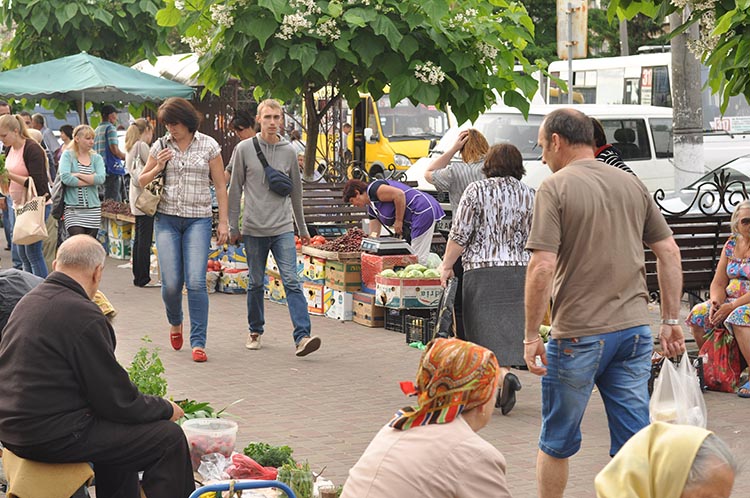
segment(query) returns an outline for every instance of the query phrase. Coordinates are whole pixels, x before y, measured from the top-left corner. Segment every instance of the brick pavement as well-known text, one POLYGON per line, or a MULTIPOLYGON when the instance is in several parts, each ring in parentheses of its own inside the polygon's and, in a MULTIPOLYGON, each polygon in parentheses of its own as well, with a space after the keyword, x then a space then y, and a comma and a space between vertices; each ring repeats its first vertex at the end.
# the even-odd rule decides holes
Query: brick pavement
MULTIPOLYGON (((210 360, 204 364, 192 363, 188 347, 176 353, 169 346, 166 321, 158 289, 137 289, 132 286, 130 270, 116 268, 121 261, 109 259, 101 288, 120 312, 114 322, 118 338, 117 356, 126 366, 140 345, 142 336, 149 335, 158 347, 166 369, 170 395, 177 399, 186 397, 209 402, 219 408, 240 399, 244 400, 227 410, 239 424, 238 449, 252 440, 291 445, 296 459, 308 459, 315 471, 325 467, 325 476, 340 484, 374 435, 398 407, 409 403, 398 388, 398 380, 413 380, 420 352, 406 346, 403 335, 381 329, 369 329, 350 322, 340 323, 321 317, 312 317, 313 331, 322 337, 323 345, 320 351, 306 358, 295 358, 287 307, 266 302, 267 329, 261 351, 247 351, 244 346, 246 336, 245 295, 211 294, 207 351, 210 360)), ((508 463, 507 476, 514 498, 532 498, 536 496, 534 471, 540 418, 540 380, 527 372, 518 372, 523 385, 516 407, 508 417, 500 415, 499 410, 480 434, 502 451, 508 463)), ((600 398, 594 395, 583 422, 583 448, 571 461, 571 472, 566 497, 593 498, 593 477, 607 462, 609 441, 604 411, 600 398)), ((750 459, 750 439, 742 422, 746 420, 750 402, 728 394, 706 393, 710 427, 729 443, 740 461, 750 459)), ((733 496, 750 496, 750 482, 738 479, 733 496)))

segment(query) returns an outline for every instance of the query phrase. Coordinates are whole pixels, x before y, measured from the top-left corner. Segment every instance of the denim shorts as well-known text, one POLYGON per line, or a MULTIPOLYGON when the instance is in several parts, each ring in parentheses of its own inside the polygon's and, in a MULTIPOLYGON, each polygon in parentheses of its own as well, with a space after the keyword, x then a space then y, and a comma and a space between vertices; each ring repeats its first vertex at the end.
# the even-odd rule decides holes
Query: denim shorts
POLYGON ((547 345, 547 373, 542 379, 542 424, 539 447, 544 453, 556 458, 567 458, 578 452, 581 442, 581 422, 593 389, 596 384, 604 402, 610 431, 610 455, 614 456, 623 444, 634 434, 649 423, 649 404, 648 384, 653 346, 650 326, 638 326, 610 333, 567 339, 551 339, 547 345))

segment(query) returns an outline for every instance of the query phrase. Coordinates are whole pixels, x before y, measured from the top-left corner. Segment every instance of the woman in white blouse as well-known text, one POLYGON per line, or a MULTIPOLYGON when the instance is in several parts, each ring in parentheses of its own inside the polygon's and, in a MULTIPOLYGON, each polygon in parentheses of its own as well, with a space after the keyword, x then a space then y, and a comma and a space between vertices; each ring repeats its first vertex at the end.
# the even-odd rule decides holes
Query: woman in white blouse
POLYGON ((465 190, 454 216, 444 259, 441 268, 441 278, 444 285, 453 274, 453 266, 458 257, 462 257, 464 273, 463 287, 464 325, 466 339, 486 347, 494 352, 500 365, 501 389, 498 405, 506 416, 515 404, 515 392, 521 389, 520 379, 510 371, 510 366, 523 365, 524 296, 525 274, 530 254, 524 249, 530 228, 535 191, 520 181, 525 172, 519 150, 511 144, 499 144, 490 148, 485 158, 483 171, 487 178, 470 184, 465 190))

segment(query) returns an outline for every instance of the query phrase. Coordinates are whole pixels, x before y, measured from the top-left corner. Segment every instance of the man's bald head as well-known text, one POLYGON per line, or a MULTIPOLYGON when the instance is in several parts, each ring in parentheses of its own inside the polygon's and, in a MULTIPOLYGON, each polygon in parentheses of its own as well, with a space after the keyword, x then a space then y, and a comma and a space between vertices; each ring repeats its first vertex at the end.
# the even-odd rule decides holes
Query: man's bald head
POLYGON ((88 235, 74 235, 66 240, 60 245, 55 262, 55 269, 64 273, 71 272, 86 274, 93 274, 96 269, 103 266, 107 255, 99 241, 88 235))
POLYGON ((570 108, 564 108, 555 110, 547 115, 544 120, 542 126, 547 142, 552 141, 552 134, 557 134, 567 142, 569 146, 584 145, 590 147, 593 142, 593 126, 589 117, 577 110, 570 108))

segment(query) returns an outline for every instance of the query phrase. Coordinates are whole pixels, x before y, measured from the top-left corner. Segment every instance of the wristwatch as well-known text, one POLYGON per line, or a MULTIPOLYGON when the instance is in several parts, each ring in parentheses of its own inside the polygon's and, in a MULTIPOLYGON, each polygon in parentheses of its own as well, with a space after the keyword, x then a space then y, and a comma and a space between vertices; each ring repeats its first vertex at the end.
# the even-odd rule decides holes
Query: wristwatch
POLYGON ((664 325, 670 325, 670 326, 679 324, 679 320, 677 319, 661 319, 660 323, 664 325))

